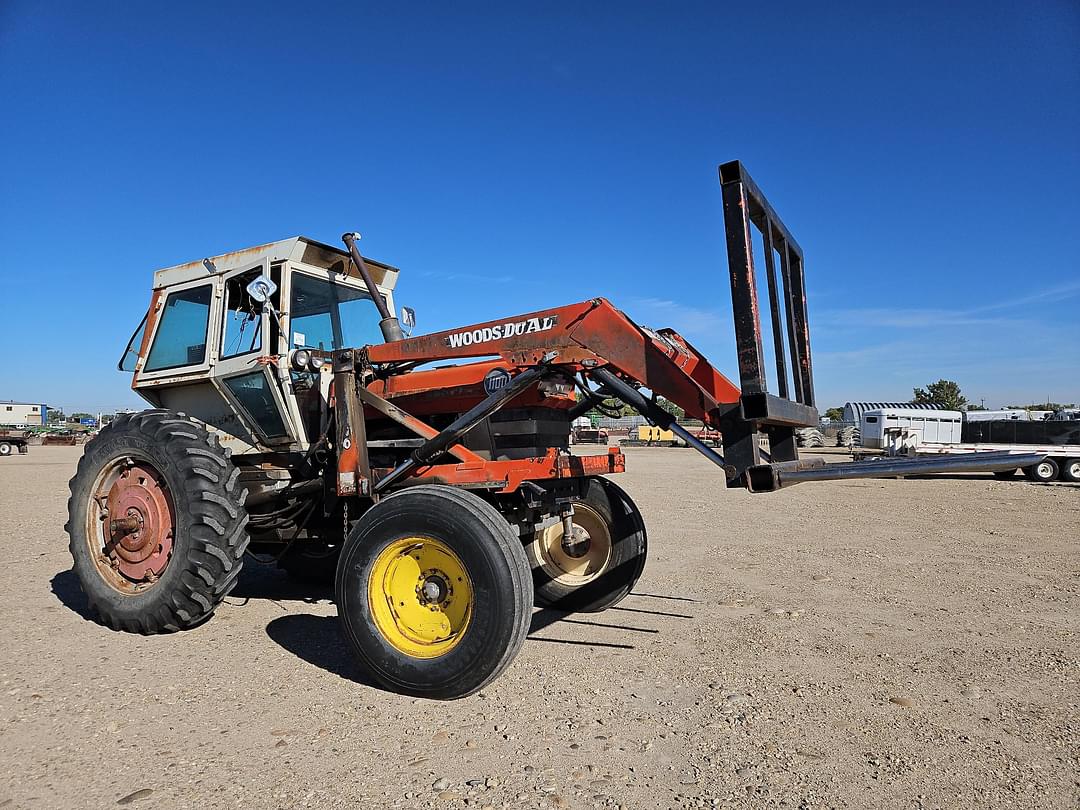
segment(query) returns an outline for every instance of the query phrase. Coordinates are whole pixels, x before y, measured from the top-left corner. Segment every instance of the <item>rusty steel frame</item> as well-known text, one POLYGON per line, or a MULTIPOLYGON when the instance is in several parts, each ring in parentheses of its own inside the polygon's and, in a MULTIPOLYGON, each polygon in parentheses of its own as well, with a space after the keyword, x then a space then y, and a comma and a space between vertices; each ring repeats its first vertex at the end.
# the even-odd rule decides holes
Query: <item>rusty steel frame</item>
POLYGON ((763 433, 769 437, 769 461, 790 462, 798 460, 795 428, 817 425, 802 250, 741 163, 734 160, 719 167, 741 391, 738 411, 728 411, 721 427, 726 458, 738 473, 732 485, 749 485, 744 472, 765 462, 759 439, 763 433), (761 234, 765 263, 772 343, 777 375, 777 395, 768 392, 760 303, 754 264, 752 226, 761 234), (775 254, 780 256, 780 285, 776 278, 775 254), (788 352, 791 360, 791 390, 788 384, 788 352), (788 337, 787 346, 783 338, 785 330, 788 337))

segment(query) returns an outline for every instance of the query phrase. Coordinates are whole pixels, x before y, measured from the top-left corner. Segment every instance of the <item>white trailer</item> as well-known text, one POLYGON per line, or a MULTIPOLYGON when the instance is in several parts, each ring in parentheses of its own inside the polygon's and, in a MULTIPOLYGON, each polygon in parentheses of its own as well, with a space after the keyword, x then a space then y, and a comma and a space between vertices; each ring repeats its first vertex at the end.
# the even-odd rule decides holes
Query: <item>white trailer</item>
POLYGON ((886 449, 890 431, 902 428, 919 437, 920 442, 960 443, 963 418, 961 411, 916 409, 912 408, 892 407, 865 411, 861 414, 860 423, 861 444, 863 448, 877 450, 886 449))

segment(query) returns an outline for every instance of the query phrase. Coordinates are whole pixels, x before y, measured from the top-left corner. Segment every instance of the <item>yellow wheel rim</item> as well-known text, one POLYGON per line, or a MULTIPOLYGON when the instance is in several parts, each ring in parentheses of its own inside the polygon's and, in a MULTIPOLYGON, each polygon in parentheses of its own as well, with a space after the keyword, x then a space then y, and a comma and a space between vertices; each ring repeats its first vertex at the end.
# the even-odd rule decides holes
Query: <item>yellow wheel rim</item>
POLYGON ((474 596, 472 583, 464 564, 446 544, 433 538, 409 537, 392 542, 376 558, 368 579, 369 604, 376 628, 387 642, 400 652, 414 658, 433 658, 446 654, 460 642, 471 618, 474 596))
POLYGON ((562 546, 563 530, 561 521, 535 534, 534 541, 530 547, 530 555, 550 579, 568 586, 577 587, 587 584, 605 572, 610 562, 612 550, 612 542, 609 527, 601 514, 583 502, 575 502, 573 521, 575 539, 580 544, 575 554, 571 554, 562 546))

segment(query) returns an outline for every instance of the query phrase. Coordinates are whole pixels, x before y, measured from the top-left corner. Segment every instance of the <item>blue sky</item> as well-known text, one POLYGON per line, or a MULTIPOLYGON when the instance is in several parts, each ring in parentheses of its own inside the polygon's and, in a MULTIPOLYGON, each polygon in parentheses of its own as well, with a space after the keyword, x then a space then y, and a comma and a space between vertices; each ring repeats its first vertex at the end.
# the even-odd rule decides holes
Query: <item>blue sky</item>
POLYGON ((645 324, 677 327, 732 376, 735 366, 716 165, 741 158, 805 249, 818 404, 910 397, 912 387, 946 376, 975 401, 1080 400, 1080 7, 1075 3, 719 4, 342 4, 204 3, 0 2, 0 178, 0 273, 7 295, 0 397, 91 410, 138 405, 114 363, 146 306, 153 269, 301 233, 336 244, 344 230, 361 230, 365 253, 403 268, 397 299, 418 309, 420 330, 429 331, 604 295, 645 324))

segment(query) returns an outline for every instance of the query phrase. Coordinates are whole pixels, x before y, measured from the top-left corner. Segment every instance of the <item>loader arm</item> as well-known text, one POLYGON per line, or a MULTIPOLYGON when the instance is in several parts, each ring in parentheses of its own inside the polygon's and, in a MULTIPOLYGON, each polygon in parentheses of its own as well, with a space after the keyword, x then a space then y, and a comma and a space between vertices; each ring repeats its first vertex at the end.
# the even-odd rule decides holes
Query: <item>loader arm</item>
POLYGON ((740 390, 673 330, 653 331, 639 326, 605 299, 597 298, 581 303, 534 312, 370 347, 367 358, 374 364, 426 362, 496 356, 515 368, 535 367, 550 352, 558 353, 556 363, 568 372, 589 374, 595 369, 604 366, 633 382, 673 401, 691 415, 717 428, 721 406, 739 402, 740 390), (506 332, 522 331, 505 337, 506 332))
MULTIPOLYGON (((804 481, 951 471, 949 464, 902 461, 825 465, 821 459, 799 461, 794 430, 817 425, 802 250, 742 165, 736 161, 719 166, 740 385, 736 386, 673 329, 654 330, 638 325, 604 298, 600 298, 367 347, 364 356, 379 379, 362 397, 388 415, 387 403, 372 390, 390 391, 392 381, 420 363, 497 357, 514 374, 504 388, 494 391, 439 433, 433 433, 403 464, 380 476, 374 487, 376 494, 404 481, 448 451, 463 462, 456 474, 472 471, 475 461, 464 456, 458 443, 465 433, 535 383, 554 376, 589 380, 597 389, 584 388, 585 408, 593 396, 615 396, 657 425, 668 428, 724 470, 727 484, 761 493, 804 481), (722 455, 699 441, 656 404, 656 396, 662 396, 722 435, 722 455), (754 262, 754 233, 763 252, 768 309, 761 309, 754 262), (769 391, 764 349, 769 339, 775 361, 775 395, 769 391), (763 333, 761 312, 767 312, 771 331, 763 333)), ((522 473, 519 465, 504 469, 489 461, 483 480, 502 480, 510 490, 513 476, 533 477, 537 470, 522 473)), ((977 469, 993 470, 1021 466, 1030 460, 994 458, 984 453, 977 469)), ((536 462, 555 476, 576 474, 552 452, 536 462)), ((621 454, 611 453, 610 466, 621 467, 621 454)), ((969 459, 955 469, 975 469, 969 459)))

